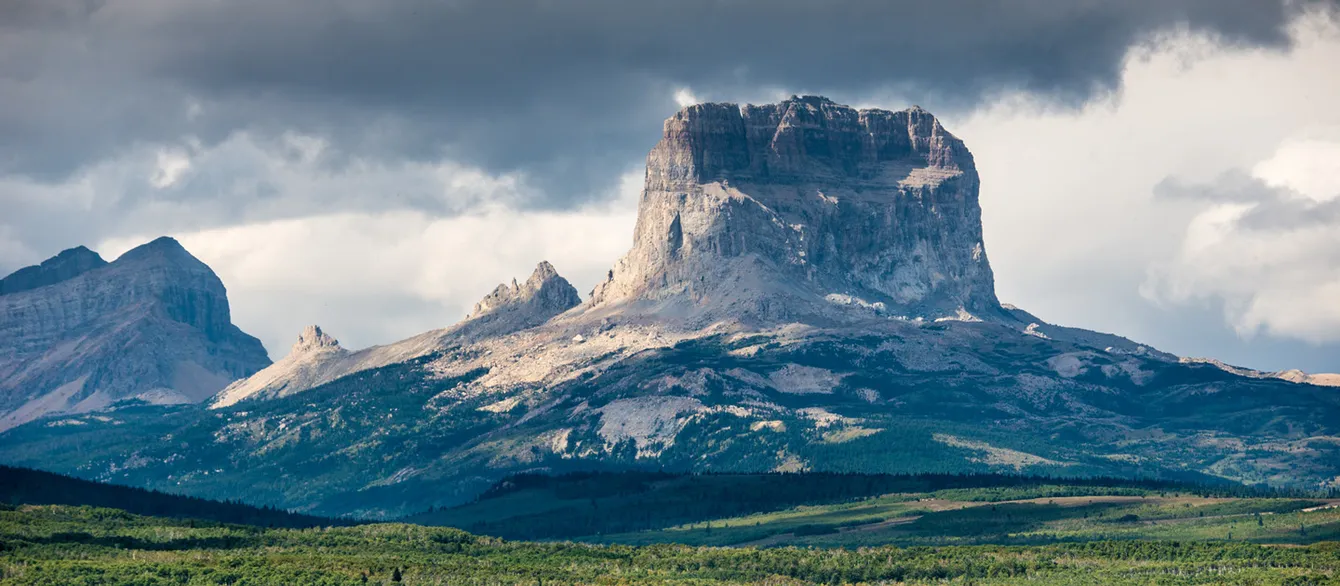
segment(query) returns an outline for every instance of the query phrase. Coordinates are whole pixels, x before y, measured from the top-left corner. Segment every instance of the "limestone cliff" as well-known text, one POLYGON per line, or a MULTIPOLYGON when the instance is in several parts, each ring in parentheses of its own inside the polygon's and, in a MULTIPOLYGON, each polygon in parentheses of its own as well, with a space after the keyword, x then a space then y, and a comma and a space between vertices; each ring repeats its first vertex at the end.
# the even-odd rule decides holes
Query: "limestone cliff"
POLYGON ((894 315, 930 318, 971 314, 997 314, 1000 310, 982 239, 977 175, 970 152, 929 113, 916 107, 901 111, 856 110, 824 98, 807 96, 769 105, 701 104, 685 108, 665 122, 663 138, 650 153, 632 249, 593 292, 593 306, 654 301, 661 310, 675 304, 690 312, 750 317, 766 320, 795 318, 813 310, 816 300, 867 307, 894 315))

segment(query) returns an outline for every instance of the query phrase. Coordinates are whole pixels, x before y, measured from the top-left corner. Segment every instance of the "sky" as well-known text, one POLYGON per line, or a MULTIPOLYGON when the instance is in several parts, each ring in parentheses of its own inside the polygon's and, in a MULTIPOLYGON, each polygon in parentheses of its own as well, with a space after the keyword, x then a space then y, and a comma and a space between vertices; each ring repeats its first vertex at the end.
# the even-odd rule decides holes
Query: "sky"
POLYGON ((499 282, 522 278, 546 259, 585 294, 630 245, 645 155, 659 138, 662 121, 685 104, 701 101, 772 102, 794 94, 821 94, 852 106, 900 109, 916 103, 935 113, 973 152, 980 175, 985 238, 1000 297, 1051 322, 1116 333, 1180 355, 1207 356, 1255 368, 1340 371, 1340 52, 1337 2, 1298 0, 1165 0, 1157 2, 1046 0, 899 2, 764 0, 595 0, 291 1, 9 0, 0 8, 0 274, 40 261, 65 248, 86 244, 109 258, 160 235, 172 235, 219 274, 228 288, 236 324, 262 339, 274 359, 284 355, 304 324, 319 324, 351 348, 383 343, 454 323, 499 282))

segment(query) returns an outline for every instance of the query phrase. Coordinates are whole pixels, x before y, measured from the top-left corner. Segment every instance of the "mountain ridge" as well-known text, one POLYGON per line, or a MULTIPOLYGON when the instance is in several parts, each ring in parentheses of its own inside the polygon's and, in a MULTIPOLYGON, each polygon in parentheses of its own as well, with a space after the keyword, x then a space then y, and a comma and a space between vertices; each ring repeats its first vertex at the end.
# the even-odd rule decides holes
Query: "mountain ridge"
MULTIPOLYGON (((978 183, 969 150, 925 110, 861 111, 810 96, 765 106, 693 106, 671 117, 651 153, 632 246, 585 303, 543 262, 527 282, 500 285, 460 324, 321 361, 319 378, 270 377, 289 386, 228 405, 118 409, 102 416, 74 416, 70 425, 27 425, 0 435, 0 461, 46 465, 99 479, 213 495, 230 491, 256 502, 320 513, 384 518, 464 502, 509 473, 644 469, 753 472, 986 473, 1153 478, 1215 477, 1237 482, 1325 489, 1340 478, 1340 395, 1327 388, 1191 362, 1118 336, 1049 324, 1022 309, 998 303, 981 235, 978 183)), ((298 341, 301 352, 333 351, 314 331, 298 341)))
POLYGON ((0 295, 12 294, 55 284, 78 276, 83 273, 107 265, 100 255, 81 245, 74 248, 64 250, 39 264, 18 269, 0 280, 0 295))
POLYGON ((537 326, 549 319, 578 305, 581 299, 575 289, 548 261, 542 261, 522 285, 513 279, 510 284, 501 284, 478 302, 462 322, 390 344, 350 351, 346 350, 316 326, 308 326, 287 356, 251 377, 235 381, 208 402, 212 408, 228 407, 246 399, 288 396, 355 373, 425 356, 439 349, 450 340, 464 340, 503 335, 537 326))

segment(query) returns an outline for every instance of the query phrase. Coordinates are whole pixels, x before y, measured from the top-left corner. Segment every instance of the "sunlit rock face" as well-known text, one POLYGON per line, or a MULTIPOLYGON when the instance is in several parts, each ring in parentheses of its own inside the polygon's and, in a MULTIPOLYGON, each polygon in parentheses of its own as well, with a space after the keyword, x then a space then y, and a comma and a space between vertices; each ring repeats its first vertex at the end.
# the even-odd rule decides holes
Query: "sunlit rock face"
POLYGON ((685 108, 666 121, 661 141, 648 156, 646 177, 632 249, 593 292, 593 305, 666 300, 699 313, 750 316, 767 321, 798 318, 829 302, 860 304, 898 315, 933 318, 967 313, 994 315, 1000 311, 982 239, 977 175, 970 152, 929 113, 917 107, 897 112, 854 109, 820 97, 801 97, 770 105, 701 104, 685 108))
POLYGON ((536 326, 580 304, 581 300, 577 291, 548 261, 541 261, 526 282, 518 284, 515 279, 509 284, 501 284, 476 304, 463 327, 479 334, 500 335, 536 326))
POLYGON ((501 284, 478 302, 464 321, 446 328, 432 330, 411 338, 383 346, 376 346, 351 352, 342 347, 337 340, 317 326, 309 326, 298 336, 298 340, 287 355, 279 361, 247 378, 235 381, 209 403, 212 408, 228 407, 245 400, 257 400, 287 397, 362 371, 382 367, 433 354, 455 345, 506 335, 537 326, 578 305, 581 299, 575 288, 547 261, 542 261, 524 283, 501 284))

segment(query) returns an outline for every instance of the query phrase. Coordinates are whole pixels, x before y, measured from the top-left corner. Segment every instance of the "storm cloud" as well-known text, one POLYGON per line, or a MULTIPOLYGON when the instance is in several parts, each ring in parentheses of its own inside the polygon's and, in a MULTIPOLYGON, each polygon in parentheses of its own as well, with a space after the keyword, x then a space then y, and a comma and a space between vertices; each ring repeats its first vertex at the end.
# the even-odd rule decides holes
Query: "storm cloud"
POLYGON ((1340 124, 1336 2, 1308 0, 1045 0, 908 2, 761 0, 597 0, 289 1, 9 0, 0 11, 0 275, 83 243, 110 257, 157 235, 175 235, 225 278, 240 326, 261 337, 276 358, 305 323, 321 323, 351 347, 387 342, 453 322, 497 282, 524 275, 546 257, 584 291, 600 277, 629 242, 644 156, 659 137, 661 122, 687 101, 770 102, 792 94, 819 93, 851 105, 899 108, 915 103, 934 111, 978 156, 987 244, 1002 297, 1055 322, 1125 334, 1175 353, 1216 356, 1250 365, 1337 370, 1340 316, 1312 323, 1298 299, 1323 299, 1340 270, 1317 246, 1335 248, 1325 234, 1340 209, 1326 197, 1290 199, 1308 181, 1329 187, 1331 161, 1340 160, 1340 130, 1307 143, 1303 131, 1340 124), (1207 260, 1184 251, 1223 206, 1252 206, 1207 260), (1213 258, 1251 246, 1276 251, 1249 270, 1213 258), (1293 280, 1270 288, 1252 322, 1237 308, 1281 274, 1293 280))
POLYGON ((635 2, 620 0, 472 0, 371 3, 347 0, 286 2, 240 0, 228 2, 18 0, 0 5, 0 172, 57 181, 137 143, 177 143, 187 135, 210 147, 241 131, 269 139, 285 131, 324 138, 333 166, 358 158, 435 161, 446 158, 493 173, 524 172, 542 184, 533 205, 568 206, 580 202, 648 147, 679 86, 706 97, 758 94, 767 88, 796 89, 849 96, 891 91, 939 112, 971 107, 1005 91, 1024 90, 1071 106, 1114 89, 1128 49, 1172 30, 1206 31, 1233 43, 1285 48, 1289 16, 1316 4, 1254 0, 1171 0, 1147 3, 1050 0, 904 2, 761 0, 690 0, 635 2))

